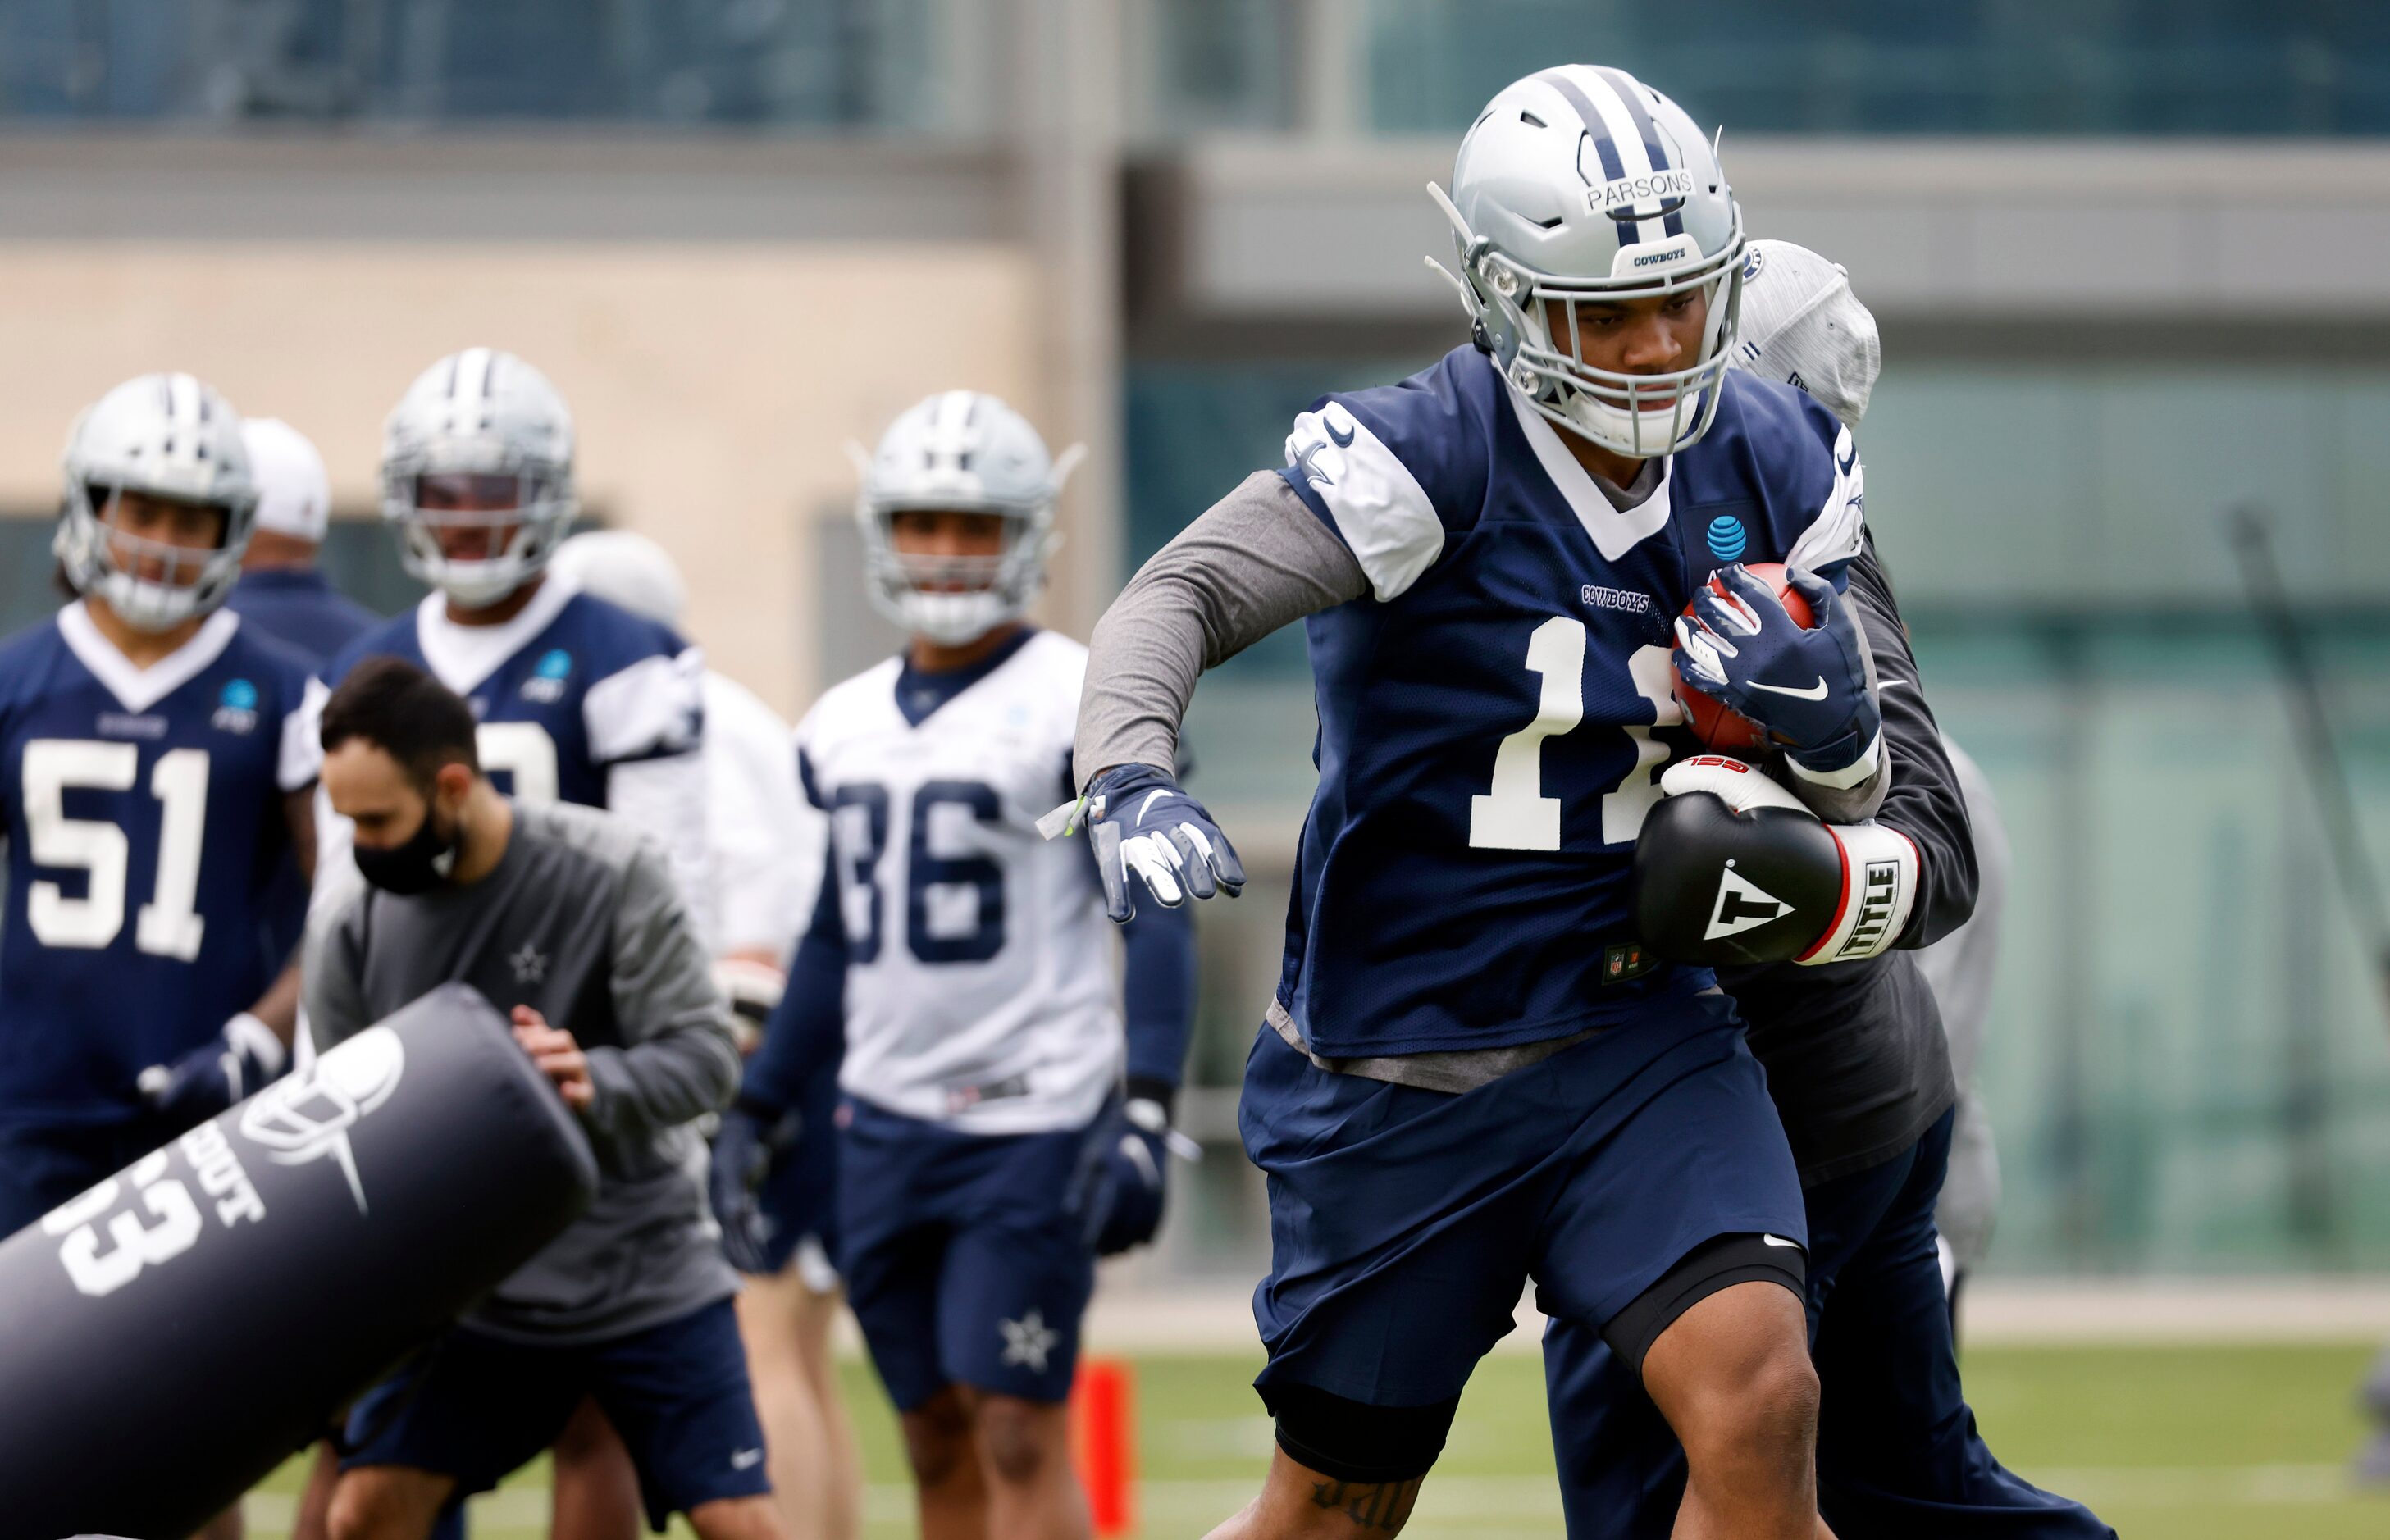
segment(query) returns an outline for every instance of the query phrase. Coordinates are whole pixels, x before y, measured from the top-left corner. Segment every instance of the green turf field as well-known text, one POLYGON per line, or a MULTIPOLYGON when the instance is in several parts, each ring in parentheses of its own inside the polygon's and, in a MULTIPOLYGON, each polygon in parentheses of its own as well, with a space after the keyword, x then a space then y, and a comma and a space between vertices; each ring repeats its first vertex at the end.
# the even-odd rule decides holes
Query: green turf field
MULTIPOLYGON (((2090 1502, 2129 1540, 2377 1540, 2390 1533, 2390 1495, 2360 1496, 2349 1491, 2343 1470, 2362 1432, 2352 1392, 2376 1344, 2328 1347, 1984 1349, 1968 1355, 1967 1380, 1987 1438, 2009 1463, 2045 1483, 2090 1502)), ((1198 1535, 1252 1495, 1269 1449, 1269 1426, 1247 1384, 1253 1363, 1223 1355, 1137 1360, 1143 1534, 1163 1540, 1198 1535)), ((1446 1453, 1405 1534, 1423 1540, 1510 1540, 1561 1533, 1536 1360, 1499 1355, 1484 1363, 1470 1389, 1446 1453)), ((852 1365, 847 1382, 867 1452, 869 1540, 892 1540, 913 1533, 891 1414, 866 1369, 852 1365)), ((545 1534, 546 1499, 535 1469, 475 1509, 476 1540, 533 1540, 545 1534)), ((253 1536, 283 1534, 299 1476, 294 1465, 251 1500, 253 1536)))

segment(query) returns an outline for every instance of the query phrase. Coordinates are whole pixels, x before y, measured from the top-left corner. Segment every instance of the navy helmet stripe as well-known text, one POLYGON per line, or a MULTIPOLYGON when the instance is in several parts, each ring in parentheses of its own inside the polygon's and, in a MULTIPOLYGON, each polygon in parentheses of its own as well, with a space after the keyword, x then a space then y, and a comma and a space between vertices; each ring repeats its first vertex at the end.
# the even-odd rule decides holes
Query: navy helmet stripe
POLYGON ((1597 74, 1609 83, 1625 108, 1644 146, 1651 170, 1656 172, 1672 169, 1661 143, 1654 124, 1638 95, 1635 82, 1622 71, 1611 67, 1595 67, 1597 74))
POLYGON ((1594 141, 1606 180, 1616 181, 1625 174, 1624 165, 1602 113, 1561 69, 1543 71, 1536 77, 1557 91, 1579 115, 1594 141))

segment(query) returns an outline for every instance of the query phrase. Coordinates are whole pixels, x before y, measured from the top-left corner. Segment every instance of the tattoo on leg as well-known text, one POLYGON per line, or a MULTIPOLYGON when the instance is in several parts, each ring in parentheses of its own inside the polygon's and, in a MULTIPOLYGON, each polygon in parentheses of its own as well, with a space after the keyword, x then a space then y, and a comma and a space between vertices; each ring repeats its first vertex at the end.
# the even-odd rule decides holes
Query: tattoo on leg
POLYGON ((1400 1530, 1423 1479, 1416 1478, 1407 1481, 1378 1483, 1347 1482, 1341 1481, 1314 1482, 1311 1502, 1319 1508, 1341 1510, 1358 1529, 1394 1533, 1400 1530))

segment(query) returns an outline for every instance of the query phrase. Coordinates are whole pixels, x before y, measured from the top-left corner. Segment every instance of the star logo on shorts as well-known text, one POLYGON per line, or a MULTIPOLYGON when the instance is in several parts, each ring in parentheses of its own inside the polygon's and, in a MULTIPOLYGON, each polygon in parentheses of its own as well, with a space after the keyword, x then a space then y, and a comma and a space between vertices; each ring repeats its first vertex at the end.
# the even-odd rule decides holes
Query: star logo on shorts
POLYGON ((1000 1361, 1004 1366, 1023 1365, 1034 1373, 1042 1374, 1047 1372, 1048 1354, 1059 1342, 1060 1334, 1044 1322, 1041 1311, 1033 1309, 1019 1320, 999 1320, 997 1328, 1006 1341, 1000 1361))
POLYGON ((521 984, 537 983, 544 982, 548 958, 535 950, 533 943, 527 941, 520 949, 510 955, 508 959, 514 974, 515 982, 521 984))

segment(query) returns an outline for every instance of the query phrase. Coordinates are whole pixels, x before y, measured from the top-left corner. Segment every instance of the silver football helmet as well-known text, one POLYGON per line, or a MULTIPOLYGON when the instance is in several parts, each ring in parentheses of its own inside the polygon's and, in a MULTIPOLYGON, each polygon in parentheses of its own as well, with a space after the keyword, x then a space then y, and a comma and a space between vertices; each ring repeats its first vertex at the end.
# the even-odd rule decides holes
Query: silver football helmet
POLYGON ((671 555, 649 536, 626 530, 591 530, 572 536, 560 545, 552 562, 552 571, 585 592, 631 612, 677 629, 682 624, 687 603, 687 584, 671 555))
POLYGON ((1882 366, 1881 345, 1874 317, 1853 291, 1844 267, 1791 241, 1751 240, 1741 270, 1744 289, 1734 364, 1753 374, 1788 383, 1810 394, 1854 431, 1859 427, 1882 366))
POLYGON ((482 607, 502 599, 539 571, 566 534, 577 509, 572 476, 574 437, 571 414, 560 395, 540 372, 512 353, 477 347, 441 359, 416 379, 385 421, 382 464, 383 516, 397 531, 405 570, 467 607, 482 607), (451 557, 443 537, 461 531, 482 532, 484 541, 479 556, 451 557), (499 532, 508 532, 503 547, 492 551, 499 532))
POLYGON ((221 605, 234 585, 253 525, 257 494, 237 414, 218 391, 186 373, 144 375, 115 387, 77 417, 63 455, 63 497, 53 549, 76 591, 102 597, 116 615, 141 631, 162 632, 221 605), (107 520, 119 497, 128 492, 222 509, 225 535, 212 550, 197 551, 110 529, 107 520))
POLYGON ((929 397, 902 414, 885 432, 875 454, 849 445, 862 477, 856 513, 864 540, 868 594, 875 606, 907 631, 948 646, 967 642, 1023 613, 1044 582, 1046 563, 1061 538, 1052 528, 1056 500, 1085 449, 1075 444, 1055 460, 1028 421, 993 394, 952 390, 929 397), (899 554, 892 538, 893 516, 909 510, 941 510, 1001 515, 1009 525, 1002 553, 994 557, 930 558, 899 554))
POLYGON ((1450 197, 1431 184, 1429 190, 1456 229, 1461 297, 1476 327, 1478 342, 1541 415, 1622 456, 1662 456, 1698 440, 1713 421, 1736 328, 1744 240, 1741 214, 1709 140, 1673 101, 1615 68, 1570 64, 1541 71, 1499 92, 1470 129, 1458 152, 1450 197), (1702 289, 1709 305, 1702 353, 1691 367, 1639 377, 1587 363, 1576 306, 1677 293, 1702 289), (1565 329, 1555 335, 1554 310, 1565 329))

